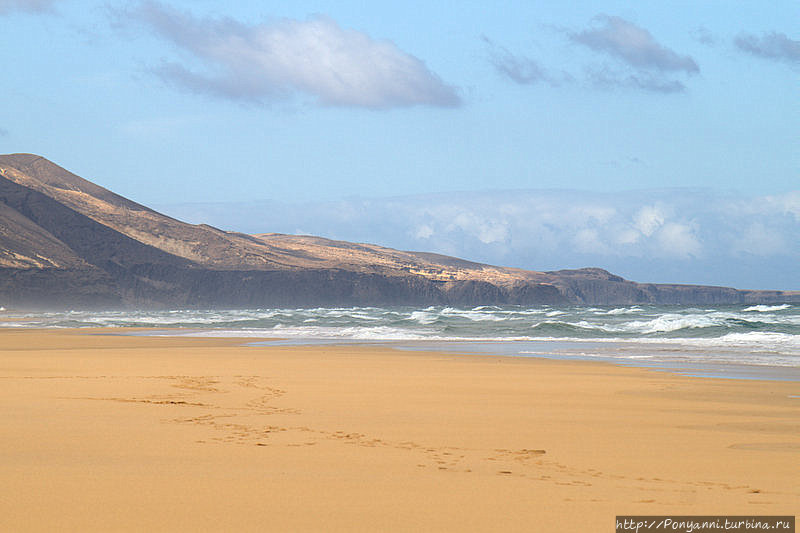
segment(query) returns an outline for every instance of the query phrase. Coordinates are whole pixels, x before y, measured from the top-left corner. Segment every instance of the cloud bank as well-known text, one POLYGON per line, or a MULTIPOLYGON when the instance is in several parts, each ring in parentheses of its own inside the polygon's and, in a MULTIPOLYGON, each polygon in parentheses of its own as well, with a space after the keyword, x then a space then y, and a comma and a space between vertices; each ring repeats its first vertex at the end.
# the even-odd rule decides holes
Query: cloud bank
POLYGON ((753 34, 746 33, 742 33, 734 39, 734 43, 737 48, 743 51, 762 58, 787 62, 791 64, 800 64, 800 41, 791 39, 784 33, 772 32, 763 35, 759 37, 753 34))
POLYGON ((421 105, 448 107, 461 105, 455 88, 445 83, 419 59, 403 51, 390 41, 374 39, 365 33, 343 28, 330 18, 318 16, 303 20, 284 19, 268 23, 249 25, 230 19, 199 19, 188 13, 175 10, 154 2, 142 2, 135 9, 122 13, 124 18, 144 23, 160 37, 172 43, 190 56, 195 65, 190 67, 178 62, 167 62, 153 70, 162 78, 184 89, 227 99, 260 103, 289 98, 298 93, 309 96, 320 105, 380 109, 421 105))
POLYGON ((800 289, 796 265, 800 263, 800 191, 780 195, 755 197, 694 190, 662 190, 604 194, 573 191, 546 191, 524 190, 444 194, 380 199, 351 199, 335 202, 295 205, 267 202, 232 204, 194 204, 162 206, 170 215, 193 222, 252 233, 265 232, 304 233, 351 241, 376 243, 394 248, 436 252, 488 263, 540 270, 598 266, 637 281, 651 281, 718 284, 749 288, 773 288, 800 289))

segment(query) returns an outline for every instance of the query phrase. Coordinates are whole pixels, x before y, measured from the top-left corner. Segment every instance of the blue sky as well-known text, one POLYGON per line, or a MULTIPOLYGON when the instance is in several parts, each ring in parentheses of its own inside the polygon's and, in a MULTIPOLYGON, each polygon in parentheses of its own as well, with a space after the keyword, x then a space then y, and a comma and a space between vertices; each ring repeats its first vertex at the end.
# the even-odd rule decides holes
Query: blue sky
POLYGON ((800 289, 800 146, 799 142, 800 4, 796 2, 458 2, 288 2, 0 0, 0 96, 0 153, 36 152, 118 193, 191 220, 243 231, 309 232, 337 238, 432 251, 534 269, 600 265, 632 279, 800 289))

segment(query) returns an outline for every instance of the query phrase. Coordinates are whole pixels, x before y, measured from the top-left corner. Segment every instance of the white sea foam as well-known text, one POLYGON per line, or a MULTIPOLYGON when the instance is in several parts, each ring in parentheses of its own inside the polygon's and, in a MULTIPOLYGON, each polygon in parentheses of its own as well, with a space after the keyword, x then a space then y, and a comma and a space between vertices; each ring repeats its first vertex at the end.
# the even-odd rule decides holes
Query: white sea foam
POLYGON ((474 322, 481 321, 501 321, 505 319, 504 317, 496 313, 473 311, 475 310, 464 310, 448 307, 439 312, 442 317, 456 317, 465 318, 474 322))
POLYGON ((788 304, 783 304, 781 305, 776 305, 772 306, 764 305, 756 305, 748 307, 742 310, 744 312, 766 312, 786 310, 792 307, 788 304))
POLYGON ((178 332, 161 332, 161 334, 196 337, 229 338, 286 339, 301 341, 305 339, 338 341, 361 340, 384 341, 411 341, 420 340, 443 341, 469 341, 480 340, 497 341, 510 340, 505 338, 495 338, 491 339, 432 335, 425 331, 385 327, 335 327, 313 326, 291 326, 279 324, 269 329, 189 329, 178 332))
POLYGON ((295 341, 300 344, 307 340, 320 341, 342 342, 346 343, 350 341, 389 342, 423 341, 442 342, 495 343, 520 342, 535 340, 531 337, 469 337, 438 335, 432 335, 423 331, 414 331, 406 329, 375 327, 371 328, 363 327, 334 328, 312 327, 289 327, 281 325, 272 329, 241 329, 229 330, 223 329, 175 331, 169 330, 154 333, 153 335, 220 338, 284 339, 295 341))
POLYGON ((205 337, 242 337, 267 339, 274 338, 282 338, 298 340, 306 339, 391 341, 437 341, 481 343, 533 342, 552 344, 567 343, 632 347, 637 345, 647 350, 651 350, 658 346, 667 347, 671 350, 680 351, 692 350, 706 352, 710 349, 719 348, 735 349, 738 357, 754 354, 770 354, 777 353, 800 358, 800 337, 793 335, 763 332, 733 333, 714 338, 639 338, 635 339, 622 337, 600 338, 529 336, 497 337, 475 337, 432 334, 429 331, 387 327, 344 327, 288 326, 279 324, 270 329, 233 329, 193 330, 169 334, 205 337))
MULTIPOLYGON (((636 318, 626 321, 594 323, 584 321, 576 323, 583 326, 592 326, 607 332, 625 332, 645 334, 666 333, 677 331, 717 327, 732 327, 731 321, 737 321, 741 324, 750 323, 753 319, 752 315, 747 315, 736 312, 727 312, 711 311, 707 313, 698 312, 694 313, 667 313, 652 315, 644 320, 636 318)), ((800 317, 771 317, 769 321, 778 324, 794 324, 800 317)), ((763 320, 764 316, 758 319, 763 320)))
POLYGON ((427 310, 422 311, 414 311, 410 314, 409 318, 414 321, 418 322, 421 324, 431 324, 435 322, 439 317, 438 313, 427 310))
POLYGON ((773 332, 748 332, 744 333, 729 333, 716 339, 700 339, 703 340, 714 341, 723 344, 735 345, 764 350, 779 347, 787 348, 796 351, 797 355, 800 355, 800 336, 773 332))
POLYGON ((625 308, 616 308, 606 311, 598 310, 594 311, 594 314, 601 315, 623 315, 630 314, 639 313, 643 310, 637 306, 625 308))
POLYGON ((782 305, 727 306, 705 309, 670 306, 630 306, 602 308, 567 306, 563 307, 481 306, 466 308, 432 306, 424 308, 403 307, 389 308, 368 307, 293 309, 193 310, 34 313, 16 314, 8 318, 25 318, 17 322, 0 321, 0 327, 26 327, 136 326, 154 328, 183 327, 181 334, 269 339, 285 338, 301 344, 305 338, 315 342, 414 342, 418 341, 488 343, 544 343, 551 347, 559 343, 589 343, 588 356, 600 349, 607 357, 644 357, 656 352, 669 351, 673 356, 752 362, 782 366, 800 366, 800 306, 782 305))

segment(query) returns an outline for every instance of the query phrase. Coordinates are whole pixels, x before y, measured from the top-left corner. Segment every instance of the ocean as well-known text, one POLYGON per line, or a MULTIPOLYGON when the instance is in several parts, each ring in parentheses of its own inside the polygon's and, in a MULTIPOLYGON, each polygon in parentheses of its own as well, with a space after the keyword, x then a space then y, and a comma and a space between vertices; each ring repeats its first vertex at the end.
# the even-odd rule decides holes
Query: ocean
POLYGON ((217 310, 19 312, 0 310, 0 327, 30 328, 133 327, 153 328, 149 335, 220 337, 245 337, 255 344, 382 344, 401 349, 449 351, 490 355, 592 360, 669 370, 700 376, 794 380, 800 381, 800 305, 735 305, 690 307, 641 305, 609 307, 570 306, 566 307, 486 306, 468 308, 446 307, 381 307, 217 310))

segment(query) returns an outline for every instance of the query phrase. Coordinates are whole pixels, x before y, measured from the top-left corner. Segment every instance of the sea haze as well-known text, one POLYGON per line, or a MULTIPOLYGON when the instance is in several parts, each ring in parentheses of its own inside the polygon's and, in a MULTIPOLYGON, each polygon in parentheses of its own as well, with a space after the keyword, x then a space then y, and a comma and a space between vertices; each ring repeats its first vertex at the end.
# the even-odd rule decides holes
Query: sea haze
POLYGON ((621 277, 641 282, 721 285, 749 289, 799 289, 795 265, 800 262, 800 191, 769 195, 753 195, 705 189, 678 188, 628 191, 594 192, 571 190, 494 190, 379 198, 350 198, 327 202, 285 203, 274 201, 227 203, 187 203, 156 206, 168 215, 185 221, 249 233, 270 232, 317 235, 343 241, 377 243, 394 249, 434 252, 489 264, 536 270, 553 270, 590 266, 603 268, 621 277))
POLYGON ((800 380, 800 305, 741 305, 706 307, 654 306, 602 307, 564 307, 484 306, 468 308, 442 307, 374 307, 287 309, 198 310, 17 313, 9 311, 0 313, 6 321, 0 322, 3 327, 134 327, 155 328, 155 335, 252 338, 255 342, 271 344, 296 344, 377 343, 412 349, 429 349, 500 355, 590 359, 639 366, 674 369, 698 375, 800 380))

